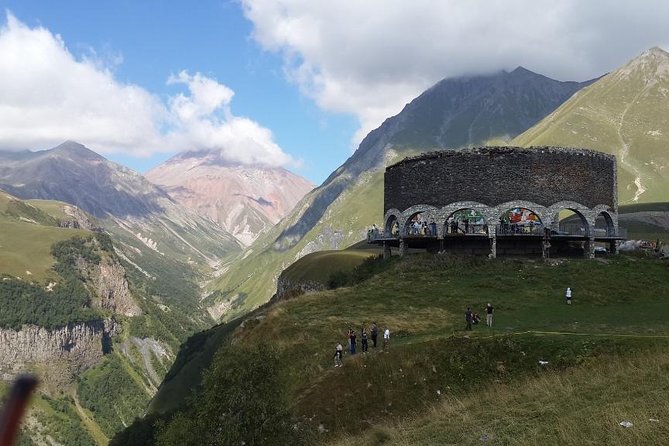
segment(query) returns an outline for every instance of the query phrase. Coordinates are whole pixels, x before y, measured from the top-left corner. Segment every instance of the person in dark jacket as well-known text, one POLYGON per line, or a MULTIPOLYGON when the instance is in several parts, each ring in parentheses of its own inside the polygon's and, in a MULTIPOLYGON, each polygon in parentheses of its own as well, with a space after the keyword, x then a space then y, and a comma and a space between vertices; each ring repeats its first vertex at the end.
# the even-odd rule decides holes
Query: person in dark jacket
POLYGON ((372 343, 373 348, 376 348, 377 345, 378 329, 376 322, 374 322, 371 327, 370 331, 372 343))
POLYGON ((465 313, 466 325, 465 329, 467 330, 471 330, 472 329, 473 315, 471 308, 468 307, 466 312, 465 313))
POLYGON ((362 352, 365 353, 368 351, 368 341, 367 337, 368 335, 366 329, 363 327, 361 331, 361 338, 362 352))

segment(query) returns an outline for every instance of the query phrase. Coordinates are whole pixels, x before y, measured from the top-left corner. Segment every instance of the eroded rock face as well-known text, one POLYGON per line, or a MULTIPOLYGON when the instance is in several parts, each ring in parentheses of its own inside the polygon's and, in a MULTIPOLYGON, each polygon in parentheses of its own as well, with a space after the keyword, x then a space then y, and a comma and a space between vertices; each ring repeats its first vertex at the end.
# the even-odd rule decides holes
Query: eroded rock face
POLYGON ((136 316, 141 314, 141 310, 134 301, 129 289, 125 271, 122 265, 116 262, 108 262, 102 261, 97 268, 97 274, 93 274, 93 283, 95 287, 95 292, 100 297, 99 307, 127 316, 136 316))
POLYGON ((31 325, 25 325, 18 331, 10 329, 0 329, 0 374, 3 379, 9 379, 36 364, 68 363, 70 372, 77 373, 86 369, 98 363, 104 354, 109 352, 111 348, 111 337, 117 334, 121 327, 112 319, 105 319, 73 324, 51 330, 42 327, 31 325))
POLYGON ((60 225, 62 227, 75 228, 79 228, 93 231, 93 230, 97 229, 97 226, 93 220, 83 211, 75 206, 65 205, 63 208, 64 213, 71 217, 71 220, 62 221, 60 225))
POLYGON ((107 257, 103 257, 99 264, 95 265, 88 262, 81 258, 77 261, 77 267, 83 276, 87 278, 93 293, 98 298, 93 300, 93 306, 129 317, 140 315, 142 313, 140 308, 135 302, 130 292, 125 270, 122 265, 113 259, 107 257))

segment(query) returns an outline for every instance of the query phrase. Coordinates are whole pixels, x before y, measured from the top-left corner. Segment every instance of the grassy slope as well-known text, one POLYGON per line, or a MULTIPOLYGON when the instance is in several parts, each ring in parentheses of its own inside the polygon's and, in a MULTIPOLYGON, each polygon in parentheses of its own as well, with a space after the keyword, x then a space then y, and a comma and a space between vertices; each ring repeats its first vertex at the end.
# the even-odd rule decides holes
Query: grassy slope
POLYGON ((663 444, 669 434, 669 425, 664 421, 669 413, 669 404, 666 399, 669 383, 666 378, 666 371, 669 367, 669 356, 667 349, 624 356, 606 356, 587 361, 578 368, 564 371, 548 371, 507 386, 491 385, 483 391, 460 397, 447 396, 425 415, 393 425, 379 426, 362 436, 354 436, 332 443, 341 446, 383 444, 400 446, 417 445, 442 445, 446 444, 473 445, 483 444, 486 438, 493 444, 516 445, 540 444, 545 445, 572 445, 595 444, 618 445, 663 444), (626 419, 635 425, 626 430, 618 424, 626 419))
POLYGON ((375 251, 367 250, 348 249, 339 251, 320 251, 313 253, 301 258, 283 272, 282 277, 293 283, 307 282, 308 281, 320 283, 326 285, 332 273, 340 271, 349 271, 359 265, 366 259, 377 254, 375 251))
MULTIPOLYGON (((291 389, 296 410, 324 424, 333 433, 356 433, 384 420, 401 419, 438 405, 436 390, 463 400, 471 389, 481 389, 493 381, 511 384, 538 376, 537 359, 545 359, 558 370, 575 365, 590 357, 609 354, 621 355, 661 343, 666 346, 669 327, 664 316, 668 305, 664 296, 669 295, 667 264, 659 261, 623 256, 602 261, 571 260, 549 265, 533 262, 468 259, 462 261, 430 256, 415 256, 389 266, 389 270, 356 287, 308 295, 285 301, 253 314, 231 334, 235 342, 250 345, 270 339, 279 346, 291 373, 291 389), (332 369, 332 348, 337 341, 344 342, 345 329, 370 325, 373 320, 392 331, 391 355, 376 353, 367 356, 345 357, 345 368, 332 369), (477 327, 471 340, 462 339, 463 311, 469 305, 480 313, 489 300, 496 306, 495 330, 477 327), (575 290, 574 306, 565 306, 561 293, 568 284, 575 290), (572 338, 558 333, 574 333, 580 335, 572 338)), ((171 408, 191 390, 176 387, 177 380, 164 382, 161 392, 169 393, 171 408)), ((189 385, 199 373, 189 369, 189 385)), ((191 355, 199 347, 192 345, 191 355)))
POLYGON ((57 201, 45 207, 42 203, 27 202, 35 208, 12 205, 16 203, 28 203, 9 198, 4 192, 0 191, 0 274, 6 274, 28 280, 34 280, 42 282, 55 276, 50 270, 54 262, 50 252, 51 245, 57 242, 69 239, 75 236, 89 234, 89 231, 60 228, 42 222, 52 218, 59 218, 62 211, 56 211, 60 205, 57 201))

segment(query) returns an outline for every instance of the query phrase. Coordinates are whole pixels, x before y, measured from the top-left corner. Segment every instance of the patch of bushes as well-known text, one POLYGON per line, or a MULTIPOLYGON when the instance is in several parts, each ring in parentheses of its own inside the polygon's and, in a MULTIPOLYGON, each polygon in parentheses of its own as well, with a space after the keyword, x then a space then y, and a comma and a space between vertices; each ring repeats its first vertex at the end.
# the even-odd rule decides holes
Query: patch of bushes
POLYGON ((247 349, 233 345, 220 349, 204 375, 204 384, 201 391, 193 398, 193 405, 190 409, 177 413, 168 423, 158 425, 157 444, 163 446, 191 444, 246 445, 282 444, 291 445, 309 444, 310 433, 294 418, 289 407, 279 354, 276 350, 263 343, 253 348, 247 349))

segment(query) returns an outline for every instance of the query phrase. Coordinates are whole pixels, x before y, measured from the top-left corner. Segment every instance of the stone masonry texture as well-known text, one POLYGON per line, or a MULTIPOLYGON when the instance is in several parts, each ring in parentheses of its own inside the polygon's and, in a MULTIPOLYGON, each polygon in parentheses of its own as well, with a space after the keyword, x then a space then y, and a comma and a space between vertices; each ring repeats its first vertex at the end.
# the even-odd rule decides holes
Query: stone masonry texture
POLYGON ((405 159, 387 168, 385 174, 384 211, 394 208, 403 211, 418 204, 441 207, 454 202, 473 201, 489 206, 494 206, 511 201, 524 200, 546 206, 565 200, 576 202, 591 208, 601 204, 616 208, 616 193, 615 158, 610 155, 590 150, 552 147, 533 147, 528 149, 516 147, 480 147, 480 148, 440 151, 405 159))

